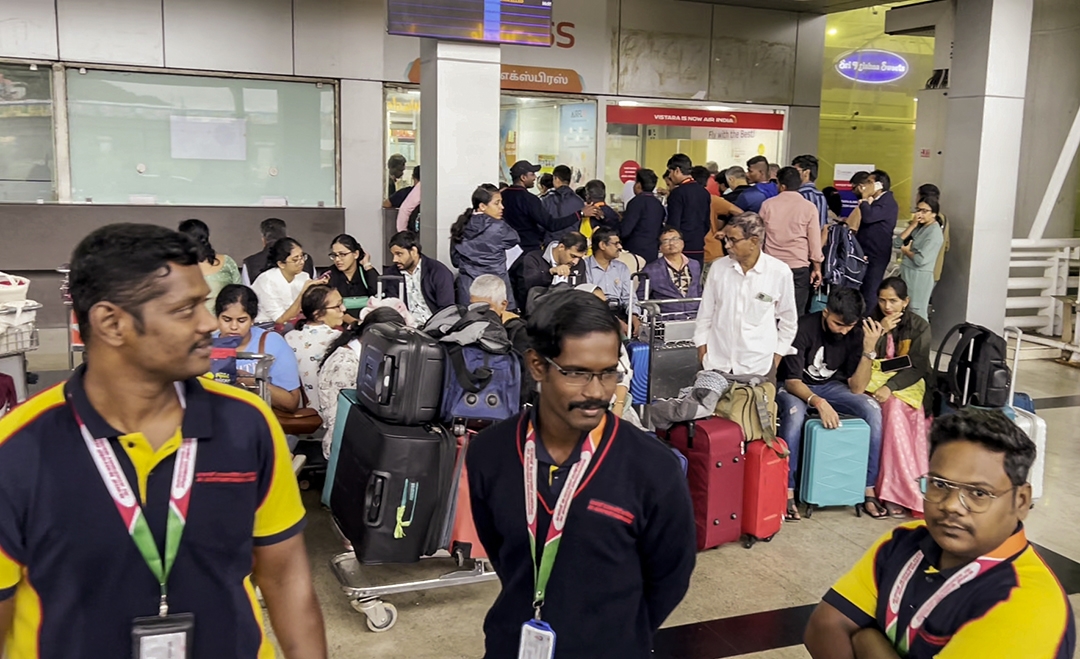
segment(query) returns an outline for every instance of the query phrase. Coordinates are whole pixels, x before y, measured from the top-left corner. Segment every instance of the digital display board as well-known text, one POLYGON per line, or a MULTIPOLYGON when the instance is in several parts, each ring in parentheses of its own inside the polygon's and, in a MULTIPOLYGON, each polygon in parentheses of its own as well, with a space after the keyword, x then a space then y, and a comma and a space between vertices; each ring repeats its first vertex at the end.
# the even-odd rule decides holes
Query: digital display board
POLYGON ((543 46, 549 46, 551 42, 551 0, 388 0, 388 33, 395 35, 427 37, 451 40, 543 46))

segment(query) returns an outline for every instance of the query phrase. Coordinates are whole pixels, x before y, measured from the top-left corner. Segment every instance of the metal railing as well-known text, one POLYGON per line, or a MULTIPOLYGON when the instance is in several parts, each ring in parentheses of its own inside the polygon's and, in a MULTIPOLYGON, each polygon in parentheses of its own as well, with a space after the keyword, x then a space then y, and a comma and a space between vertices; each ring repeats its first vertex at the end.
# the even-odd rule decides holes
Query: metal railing
POLYGON ((1006 324, 1042 334, 1047 337, 1061 337, 1066 312, 1071 314, 1071 309, 1054 297, 1076 293, 1080 268, 1080 239, 1012 239, 1009 268, 1008 293, 1006 304, 1006 324))

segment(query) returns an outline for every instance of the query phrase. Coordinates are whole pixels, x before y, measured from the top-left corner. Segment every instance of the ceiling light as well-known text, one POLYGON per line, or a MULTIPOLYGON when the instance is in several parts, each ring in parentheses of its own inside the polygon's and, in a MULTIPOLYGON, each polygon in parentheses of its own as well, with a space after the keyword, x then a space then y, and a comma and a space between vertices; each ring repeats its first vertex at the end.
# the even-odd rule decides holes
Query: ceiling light
POLYGON ((622 101, 618 101, 618 105, 624 107, 636 107, 642 105, 636 101, 624 100, 620 100, 622 101))
POLYGON ((837 28, 829 28, 826 33, 830 36, 835 36, 839 33, 838 32, 837 28))

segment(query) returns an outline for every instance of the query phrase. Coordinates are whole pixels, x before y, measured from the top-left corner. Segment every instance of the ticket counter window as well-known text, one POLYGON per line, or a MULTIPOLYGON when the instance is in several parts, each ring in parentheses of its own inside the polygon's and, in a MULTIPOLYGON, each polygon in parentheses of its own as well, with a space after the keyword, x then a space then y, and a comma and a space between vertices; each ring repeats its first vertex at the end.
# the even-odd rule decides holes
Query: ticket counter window
POLYGON ((555 166, 562 164, 570 167, 573 179, 570 184, 575 188, 596 177, 596 105, 594 101, 570 97, 502 95, 500 122, 500 169, 502 181, 509 183, 509 168, 517 160, 527 160, 542 167, 541 173, 550 173, 555 166))
POLYGON ((635 105, 609 105, 607 109, 606 148, 604 177, 611 203, 623 203, 622 192, 638 167, 649 168, 662 178, 668 159, 675 153, 687 154, 694 164, 703 166, 712 161, 721 169, 736 165, 745 166, 747 159, 763 154, 771 162, 781 161, 786 116, 780 111, 735 111, 720 107, 647 107, 635 105))

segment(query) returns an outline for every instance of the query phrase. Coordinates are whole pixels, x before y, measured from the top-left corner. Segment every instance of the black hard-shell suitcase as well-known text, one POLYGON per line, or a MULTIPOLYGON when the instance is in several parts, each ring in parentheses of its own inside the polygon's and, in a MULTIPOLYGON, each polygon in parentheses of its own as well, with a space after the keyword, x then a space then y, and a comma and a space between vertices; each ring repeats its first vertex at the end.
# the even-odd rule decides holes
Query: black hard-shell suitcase
POLYGON ((354 405, 349 410, 332 487, 331 511, 342 533, 352 543, 357 559, 364 564, 399 563, 415 562, 441 548, 444 522, 449 507, 457 446, 455 438, 440 425, 405 426, 386 423, 374 418, 359 406, 354 405))
POLYGON ((357 380, 358 398, 367 410, 377 417, 388 422, 408 425, 429 422, 437 418, 440 408, 444 372, 445 352, 438 342, 419 330, 391 323, 380 323, 372 326, 365 332, 357 380))

